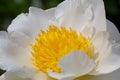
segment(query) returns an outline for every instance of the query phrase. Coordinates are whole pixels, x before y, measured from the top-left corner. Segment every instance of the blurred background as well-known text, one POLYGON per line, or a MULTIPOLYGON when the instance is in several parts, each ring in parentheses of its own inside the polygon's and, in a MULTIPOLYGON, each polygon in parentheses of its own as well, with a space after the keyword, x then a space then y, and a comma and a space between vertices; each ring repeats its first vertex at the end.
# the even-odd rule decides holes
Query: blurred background
MULTIPOLYGON (((29 7, 31 6, 35 6, 43 9, 47 9, 53 7, 54 7, 59 4, 59 3, 63 1, 64 0, 0 0, 0 30, 6 30, 6 29, 13 19, 19 14, 25 12, 25 13, 28 12, 29 7)), ((108 19, 114 23, 118 28, 120 31, 120 0, 104 0, 106 13, 107 19, 108 19)), ((0 71, 0 75, 1 74, 5 71, 0 71)))

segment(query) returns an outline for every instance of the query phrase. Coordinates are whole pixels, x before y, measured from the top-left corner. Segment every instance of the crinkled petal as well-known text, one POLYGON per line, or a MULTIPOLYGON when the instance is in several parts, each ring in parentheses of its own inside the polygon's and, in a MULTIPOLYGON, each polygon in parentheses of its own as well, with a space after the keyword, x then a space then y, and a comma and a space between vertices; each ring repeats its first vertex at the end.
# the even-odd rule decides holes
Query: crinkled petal
POLYGON ((106 36, 106 33, 100 33, 99 31, 99 34, 95 34, 93 41, 93 44, 95 48, 95 49, 96 54, 98 50, 98 59, 97 59, 99 63, 98 62, 98 66, 89 74, 95 75, 104 74, 112 72, 115 70, 120 68, 120 53, 119 55, 120 47, 120 34, 118 30, 117 29, 114 24, 107 20, 107 30, 109 33, 109 38, 107 34, 106 36))
POLYGON ((116 42, 118 43, 113 43, 111 48, 112 50, 110 55, 106 57, 107 58, 100 61, 98 66, 96 70, 91 73, 91 74, 96 75, 109 73, 114 71, 120 68, 120 42, 116 42))
POLYGON ((45 11, 41 9, 33 7, 30 7, 29 9, 29 13, 27 14, 28 13, 23 13, 16 17, 12 22, 8 28, 8 32, 16 31, 17 32, 22 32, 26 34, 27 34, 27 35, 32 37, 31 40, 33 38, 34 39, 40 31, 42 28, 42 30, 46 29, 49 23, 49 20, 53 19, 54 11, 54 9, 53 8, 45 11))
POLYGON ((31 39, 32 38, 23 33, 14 31, 10 33, 8 33, 11 41, 20 46, 25 48, 29 48, 31 43, 34 41, 31 39))
POLYGON ((95 65, 94 61, 87 56, 84 51, 72 51, 70 54, 66 55, 60 60, 59 65, 62 69, 64 71, 62 73, 58 73, 50 71, 48 71, 48 74, 52 77, 59 79, 64 80, 64 78, 67 79, 68 77, 68 80, 70 76, 72 79, 76 77, 84 75, 91 71, 95 66, 95 65))
POLYGON ((25 66, 22 67, 13 69, 15 70, 11 72, 17 73, 16 74, 16 75, 21 77, 24 78, 31 78, 33 80, 48 80, 49 77, 48 76, 46 73, 44 73, 35 67, 25 66))
POLYGON ((42 72, 38 72, 38 73, 34 75, 33 80, 51 80, 48 76, 48 75, 42 72))
POLYGON ((23 47, 23 43, 25 43, 26 44, 28 40, 26 39, 24 39, 24 40, 22 44, 18 43, 19 42, 18 39, 21 39, 21 41, 23 37, 24 38, 28 38, 24 36, 26 35, 23 36, 23 34, 21 38, 21 35, 19 34, 15 34, 20 37, 18 38, 17 36, 16 39, 14 35, 13 37, 14 32, 13 32, 10 34, 9 34, 6 32, 0 32, 1 33, 0 36, 0 43, 1 41, 0 46, 0 56, 1 54, 0 59, 0 68, 7 70, 9 70, 13 69, 18 66, 20 66, 18 67, 26 65, 30 66, 31 64, 30 58, 31 56, 30 51, 28 47, 24 47, 25 45, 23 47))
POLYGON ((0 39, 4 39, 8 38, 8 33, 4 31, 0 31, 0 39))
POLYGON ((118 42, 116 42, 112 43, 112 53, 117 55, 120 56, 120 41, 118 42))
POLYGON ((53 72, 49 70, 48 73, 48 75, 56 79, 61 80, 73 80, 77 77, 73 74, 68 74, 70 73, 64 74, 62 72, 62 74, 54 72, 53 72))
POLYGON ((96 29, 89 24, 90 25, 88 25, 80 32, 86 37, 90 37, 91 39, 94 35, 96 31, 96 29))
POLYGON ((94 52, 97 57, 96 56, 96 61, 100 61, 104 59, 109 56, 109 55, 111 52, 111 42, 110 44, 108 33, 106 32, 100 31, 102 32, 96 32, 92 38, 92 43, 94 47, 94 52))
POLYGON ((105 60, 99 63, 99 65, 96 70, 90 73, 91 75, 95 75, 104 74, 110 73, 120 68, 120 56, 113 54, 111 54, 110 57, 109 57, 105 60))
POLYGON ((112 40, 112 42, 119 41, 120 41, 120 34, 117 28, 116 27, 111 21, 107 20, 107 31, 109 32, 110 36, 110 40, 112 40))
POLYGON ((91 26, 94 27, 99 31, 105 31, 106 29, 106 20, 105 15, 104 4, 102 0, 65 0, 65 1, 61 3, 61 4, 57 6, 55 14, 56 18, 60 25, 62 25, 67 27, 71 27, 79 32, 83 29, 89 24, 93 25, 91 26))
POLYGON ((11 72, 5 72, 1 77, 0 75, 0 80, 30 80, 32 79, 22 78, 11 72))
MULTIPOLYGON (((34 38, 35 40, 36 35, 40 30, 41 29, 45 29, 47 24, 48 24, 50 18, 52 19, 54 13, 54 9, 46 10, 47 11, 40 10, 37 8, 31 7, 29 11, 29 14, 22 14, 18 16, 15 20, 14 19, 11 25, 10 25, 8 29, 8 33, 6 32, 1 33, 0 36, 0 43, 1 41, 0 48, 0 55, 1 53, 0 60, 0 67, 5 70, 9 71, 16 72, 16 75, 18 75, 22 77, 25 77, 26 74, 26 77, 31 77, 32 75, 33 80, 37 80, 37 78, 35 77, 39 77, 40 80, 42 79, 45 80, 46 77, 41 76, 41 74, 36 71, 40 71, 36 69, 33 70, 28 68, 34 67, 31 61, 31 49, 30 45, 33 41, 34 38), (34 73, 36 74, 31 74, 34 73), (36 76, 37 75, 38 75, 40 76, 36 76)), ((47 76, 46 74, 45 76, 47 76)))
POLYGON ((80 77, 75 80, 119 80, 120 78, 120 69, 118 70, 117 70, 114 72, 109 74, 99 75, 88 75, 81 77, 80 77))
POLYGON ((1 41, 0 46, 0 56, 1 54, 0 59, 0 68, 5 69, 7 69, 14 67, 14 63, 13 62, 13 66, 10 59, 8 58, 10 57, 6 58, 8 57, 5 57, 10 55, 9 53, 7 56, 6 51, 10 52, 10 49, 12 44, 9 40, 9 36, 7 32, 3 31, 0 31, 0 43, 1 41), (9 67, 10 68, 8 68, 8 67, 9 67))

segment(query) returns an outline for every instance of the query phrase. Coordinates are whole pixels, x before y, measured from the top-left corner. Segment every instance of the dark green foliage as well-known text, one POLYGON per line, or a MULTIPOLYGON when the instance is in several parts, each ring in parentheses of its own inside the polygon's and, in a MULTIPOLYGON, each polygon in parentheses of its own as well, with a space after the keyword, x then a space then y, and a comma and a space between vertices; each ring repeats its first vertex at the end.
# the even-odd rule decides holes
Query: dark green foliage
POLYGON ((57 6, 60 2, 65 1, 63 0, 42 0, 43 5, 43 9, 46 9, 57 6))
POLYGON ((0 29, 4 29, 4 25, 2 24, 5 24, 6 19, 7 20, 12 20, 14 18, 19 14, 23 12, 26 12, 28 9, 30 5, 31 0, 0 0, 0 29))

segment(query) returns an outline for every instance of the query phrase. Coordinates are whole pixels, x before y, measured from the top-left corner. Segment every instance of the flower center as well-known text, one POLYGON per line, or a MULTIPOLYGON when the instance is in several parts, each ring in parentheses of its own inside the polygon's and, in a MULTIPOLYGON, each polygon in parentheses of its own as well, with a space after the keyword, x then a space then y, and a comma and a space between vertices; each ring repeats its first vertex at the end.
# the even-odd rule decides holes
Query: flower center
POLYGON ((36 37, 36 41, 35 44, 32 44, 32 53, 33 57, 32 61, 34 65, 35 66, 39 69, 44 72, 47 72, 47 70, 52 70, 54 72, 62 72, 62 70, 58 65, 61 58, 65 55, 70 53, 72 49, 73 50, 84 50, 88 56, 91 56, 93 52, 92 44, 90 38, 88 37, 89 38, 84 37, 81 33, 79 34, 77 34, 77 32, 71 28, 68 30, 64 27, 62 27, 58 28, 58 27, 54 25, 50 25, 48 29, 48 30, 45 31, 41 30, 40 34, 39 32, 37 39, 36 37))

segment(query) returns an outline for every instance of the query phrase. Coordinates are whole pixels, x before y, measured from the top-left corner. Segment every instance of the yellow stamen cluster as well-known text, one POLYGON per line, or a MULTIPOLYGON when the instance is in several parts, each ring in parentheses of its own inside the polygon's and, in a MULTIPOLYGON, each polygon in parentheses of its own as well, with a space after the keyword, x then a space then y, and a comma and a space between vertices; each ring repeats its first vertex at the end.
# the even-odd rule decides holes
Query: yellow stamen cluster
POLYGON ((68 30, 64 27, 62 27, 58 28, 58 27, 54 25, 50 25, 48 29, 49 30, 43 31, 41 30, 40 34, 38 34, 38 38, 37 36, 35 44, 32 44, 32 53, 33 57, 32 61, 34 65, 42 71, 45 72, 47 72, 47 70, 52 70, 54 72, 61 72, 62 70, 58 65, 60 60, 64 55, 68 54, 73 50, 84 50, 88 56, 92 56, 91 55, 93 52, 92 46, 90 38, 88 38, 84 37, 81 33, 79 34, 77 34, 77 32, 71 28, 68 30))

